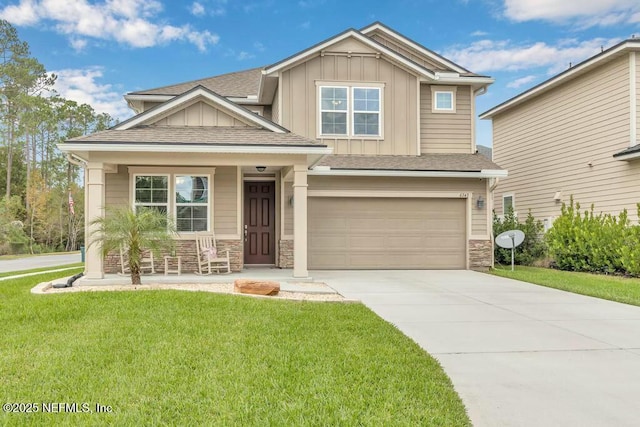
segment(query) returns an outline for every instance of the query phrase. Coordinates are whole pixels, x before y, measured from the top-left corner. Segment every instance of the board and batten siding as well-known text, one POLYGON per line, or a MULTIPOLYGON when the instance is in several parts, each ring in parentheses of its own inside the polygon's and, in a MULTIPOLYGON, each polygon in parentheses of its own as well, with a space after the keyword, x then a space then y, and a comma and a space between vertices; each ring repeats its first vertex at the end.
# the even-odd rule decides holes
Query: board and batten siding
POLYGON ((282 72, 281 77, 281 105, 279 105, 279 123, 293 132, 311 139, 318 139, 319 103, 316 82, 357 84, 380 83, 384 84, 382 113, 383 123, 383 139, 355 138, 320 138, 319 140, 334 149, 334 154, 405 155, 416 155, 418 142, 417 80, 416 76, 382 58, 376 58, 375 52, 368 47, 351 40, 346 40, 327 49, 327 51, 335 52, 316 57, 282 72), (351 51, 349 55, 339 53, 351 51))
POLYGON ((487 201, 487 191, 486 180, 482 179, 423 178, 397 177, 392 178, 382 177, 342 177, 320 176, 308 176, 308 190, 346 190, 369 191, 395 191, 408 192, 412 191, 421 192, 447 192, 472 193, 471 229, 469 233, 473 236, 485 236, 489 234, 491 216, 487 211, 487 205, 481 209, 476 208, 476 201, 479 195, 487 201))
POLYGON ((237 119, 215 107, 205 102, 197 101, 180 109, 179 111, 173 112, 152 124, 159 126, 247 126, 247 124, 237 119))
POLYGON ((509 177, 500 180, 494 198, 496 213, 502 214, 502 194, 513 193, 515 197, 515 210, 521 216, 527 215, 529 208, 536 219, 552 220, 560 214, 561 202, 554 201, 555 192, 562 191, 562 202, 568 202, 571 194, 583 209, 595 204, 595 212, 617 214, 626 208, 632 220, 637 220, 636 203, 640 202, 640 188, 637 183, 640 172, 640 162, 615 161, 612 155, 629 147, 630 123, 630 103, 629 56, 625 55, 601 66, 502 114, 493 117, 493 154, 495 162, 509 171, 509 177))
POLYGON ((420 144, 422 154, 439 153, 473 153, 472 128, 473 122, 471 101, 473 103, 471 88, 467 86, 456 86, 456 111, 452 113, 433 113, 432 87, 437 90, 437 86, 420 84, 420 127, 421 131, 420 144))

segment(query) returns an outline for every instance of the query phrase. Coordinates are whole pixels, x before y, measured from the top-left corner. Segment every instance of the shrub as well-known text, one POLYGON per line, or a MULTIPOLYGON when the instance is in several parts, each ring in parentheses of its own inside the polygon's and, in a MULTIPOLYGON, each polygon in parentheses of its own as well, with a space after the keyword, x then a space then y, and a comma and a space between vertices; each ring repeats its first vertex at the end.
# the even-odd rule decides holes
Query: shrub
MULTIPOLYGON (((516 249, 514 257, 516 263, 522 265, 531 265, 538 259, 544 256, 546 251, 545 241, 541 238, 544 228, 542 222, 534 218, 530 211, 524 223, 519 222, 511 207, 506 213, 503 219, 498 218, 494 211, 493 224, 494 237, 505 231, 516 229, 524 232, 525 238, 522 244, 516 249)), ((495 262, 502 264, 511 264, 511 250, 502 248, 496 245, 494 247, 495 262)))
MULTIPOLYGON (((624 274, 627 270, 624 264, 621 250, 632 236, 630 224, 626 210, 616 216, 601 213, 595 216, 593 204, 588 211, 581 212, 579 203, 575 203, 572 196, 569 205, 563 203, 560 215, 546 235, 546 239, 550 254, 553 258, 557 267, 563 270, 609 273, 619 272, 624 274)), ((633 257, 630 251, 627 257, 633 257)))

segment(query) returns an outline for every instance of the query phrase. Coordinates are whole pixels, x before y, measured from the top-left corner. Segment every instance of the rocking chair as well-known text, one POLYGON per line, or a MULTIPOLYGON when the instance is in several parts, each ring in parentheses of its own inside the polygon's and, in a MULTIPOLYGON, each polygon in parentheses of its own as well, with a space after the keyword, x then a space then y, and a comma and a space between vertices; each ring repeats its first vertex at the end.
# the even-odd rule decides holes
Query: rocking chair
POLYGON ((218 251, 214 234, 212 233, 200 233, 196 232, 195 236, 197 253, 198 269, 197 274, 204 275, 211 275, 214 269, 218 273, 231 273, 229 251, 218 251))

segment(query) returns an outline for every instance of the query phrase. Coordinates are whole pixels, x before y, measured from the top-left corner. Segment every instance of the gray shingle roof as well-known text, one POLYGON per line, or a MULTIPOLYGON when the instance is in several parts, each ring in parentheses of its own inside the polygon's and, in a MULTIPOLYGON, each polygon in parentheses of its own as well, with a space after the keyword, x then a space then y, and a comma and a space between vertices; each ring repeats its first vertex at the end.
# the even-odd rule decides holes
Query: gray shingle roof
POLYGON ((325 145, 316 141, 291 133, 278 133, 263 129, 251 127, 187 127, 165 126, 139 126, 130 129, 120 130, 107 130, 90 135, 71 139, 66 142, 82 143, 145 144, 186 144, 211 145, 288 146, 299 146, 324 147, 325 145))
POLYGON ((379 156, 357 155, 330 155, 323 158, 317 165, 322 166, 328 166, 332 169, 345 170, 394 170, 417 171, 436 171, 477 172, 483 170, 502 170, 499 166, 480 154, 426 154, 419 156, 401 156, 383 155, 379 156))
POLYGON ((245 97, 258 94, 262 67, 200 79, 146 90, 131 92, 128 95, 179 95, 198 86, 202 86, 224 97, 245 97))

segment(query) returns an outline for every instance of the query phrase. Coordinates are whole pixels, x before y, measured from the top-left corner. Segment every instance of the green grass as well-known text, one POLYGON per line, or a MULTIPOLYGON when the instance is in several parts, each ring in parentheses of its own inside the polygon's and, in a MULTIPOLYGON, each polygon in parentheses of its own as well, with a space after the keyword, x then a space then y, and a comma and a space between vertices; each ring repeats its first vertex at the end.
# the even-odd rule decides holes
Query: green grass
POLYGON ((545 268, 517 266, 514 272, 510 271, 510 267, 502 267, 491 270, 491 274, 515 279, 571 292, 629 304, 640 306, 640 279, 606 275, 600 275, 585 273, 562 271, 545 268))
MULTIPOLYGON (((6 272, 0 273, 0 278, 30 273, 43 272, 60 269, 66 268, 79 267, 83 267, 85 263, 76 263, 65 265, 59 266, 45 267, 34 269, 6 272)), ((73 275, 70 273, 65 273, 65 275, 73 275)))
POLYGON ((438 363, 408 338, 360 304, 323 303, 268 300, 229 295, 173 291, 104 292, 31 295, 28 290, 39 282, 61 276, 59 272, 0 283, 0 323, 3 327, 0 342, 0 401, 4 402, 71 402, 110 405, 114 412, 105 414, 0 414, 0 425, 257 425, 264 426, 349 425, 457 426, 470 424, 461 401, 438 363))

